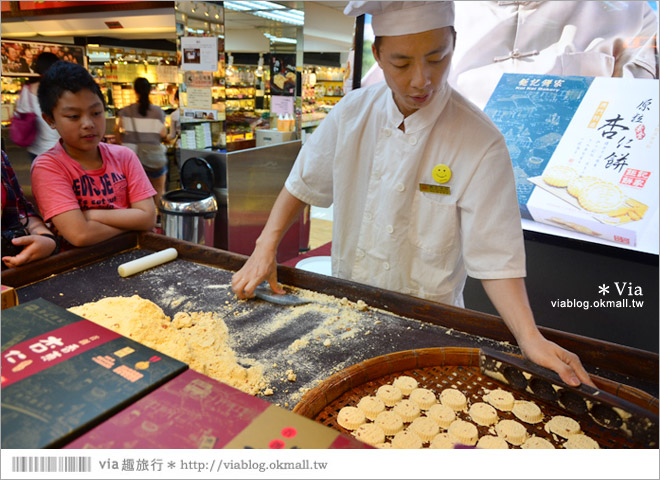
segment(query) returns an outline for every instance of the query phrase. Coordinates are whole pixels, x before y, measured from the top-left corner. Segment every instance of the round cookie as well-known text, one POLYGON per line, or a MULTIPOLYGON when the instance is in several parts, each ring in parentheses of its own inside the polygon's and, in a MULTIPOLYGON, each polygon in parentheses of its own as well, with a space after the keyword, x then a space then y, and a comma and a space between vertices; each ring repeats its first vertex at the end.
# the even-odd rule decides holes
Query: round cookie
POLYGON ((418 449, 422 448, 422 441, 419 436, 412 432, 407 430, 405 430, 397 433, 393 438, 391 443, 393 448, 398 449, 418 449))
POLYGON ((434 393, 430 390, 422 388, 415 388, 410 394, 409 399, 417 404, 421 409, 426 410, 436 403, 436 398, 434 393))
POLYGON ((623 193, 617 186, 610 183, 600 182, 585 187, 578 197, 579 204, 586 210, 596 213, 604 213, 615 209, 623 203, 625 198, 623 193))
POLYGON ((581 429, 578 422, 569 417, 559 415, 551 418, 544 426, 544 430, 549 433, 552 433, 564 438, 568 438, 573 435, 581 433, 581 429))
POLYGON ((578 172, 569 166, 562 165, 560 166, 555 166, 547 168, 542 175, 544 182, 551 186, 560 187, 566 187, 574 179, 578 177, 578 172))
POLYGON ((385 434, 383 430, 380 426, 373 423, 368 423, 360 426, 352 433, 355 437, 363 442, 373 446, 385 442, 385 434))
POLYGON ((555 449, 554 445, 550 442, 544 438, 536 436, 532 436, 524 442, 521 446, 522 449, 555 449))
POLYGON ((408 399, 399 401, 393 408, 392 411, 400 415, 404 422, 410 422, 416 419, 420 414, 420 408, 416 403, 408 399))
POLYGON ((400 389, 392 385, 383 385, 378 388, 376 396, 382 400, 386 406, 393 406, 402 399, 402 393, 400 389))
POLYGON ((522 444, 528 437, 526 428, 517 421, 505 419, 498 422, 495 428, 497 435, 501 437, 509 443, 518 446, 522 444))
POLYGON ((594 440, 586 435, 582 434, 574 434, 576 435, 571 435, 568 439, 562 446, 566 449, 600 449, 599 444, 594 440))
POLYGON ((500 437, 491 435, 485 435, 479 439, 476 445, 477 448, 486 449, 508 449, 509 447, 506 441, 500 437))
POLYGON ((382 449, 391 449, 393 448, 391 443, 389 442, 384 442, 373 445, 377 448, 382 449))
POLYGON ((472 446, 477 443, 478 435, 478 431, 474 424, 459 419, 452 422, 448 429, 448 434, 456 439, 457 443, 465 445, 472 446))
POLYGON ((513 395, 509 392, 501 389, 496 389, 483 396, 483 399, 497 409, 501 411, 511 411, 514 405, 514 399, 513 395))
POLYGON ((437 422, 439 426, 446 429, 455 420, 456 416, 454 410, 447 406, 440 404, 433 404, 427 412, 427 416, 431 418, 437 422))
POLYGON ((494 424, 498 422, 498 416, 496 410, 491 406, 485 403, 481 402, 476 403, 472 404, 468 412, 469 415, 472 420, 479 425, 486 426, 494 424))
POLYGON ((456 439, 446 433, 440 433, 434 437, 430 444, 429 448, 434 449, 453 449, 456 443, 456 439))
POLYGON ((375 424, 381 427, 386 435, 393 435, 397 433, 403 429, 403 421, 400 416, 396 413, 391 411, 384 411, 377 416, 375 420, 375 424))
POLYGON ((401 376, 394 379, 393 385, 399 388, 404 396, 409 395, 414 389, 418 387, 418 381, 412 377, 408 376, 401 376))
POLYGON ((342 407, 337 417, 337 421, 339 425, 348 430, 354 430, 356 429, 365 422, 366 418, 363 412, 357 408, 352 406, 342 407))
POLYGON ((570 181, 567 187, 567 192, 574 197, 578 198, 585 188, 593 184, 601 182, 601 180, 595 177, 589 176, 582 177, 578 177, 570 181))
POLYGON ((535 424, 541 422, 543 419, 543 414, 541 410, 535 403, 527 401, 515 401, 514 406, 512 412, 516 417, 524 422, 531 424, 535 424))
POLYGON ((449 407, 456 411, 460 411, 467 407, 467 400, 464 394, 458 390, 454 388, 450 388, 442 391, 440 395, 440 403, 449 407))
POLYGON ((364 412, 365 416, 370 420, 374 420, 378 414, 385 410, 385 406, 384 402, 380 399, 376 397, 372 396, 367 396, 360 399, 358 403, 357 408, 364 412))
POLYGON ((435 420, 425 416, 417 418, 412 422, 408 428, 408 430, 418 435, 423 442, 428 442, 432 440, 439 432, 439 427, 435 420))

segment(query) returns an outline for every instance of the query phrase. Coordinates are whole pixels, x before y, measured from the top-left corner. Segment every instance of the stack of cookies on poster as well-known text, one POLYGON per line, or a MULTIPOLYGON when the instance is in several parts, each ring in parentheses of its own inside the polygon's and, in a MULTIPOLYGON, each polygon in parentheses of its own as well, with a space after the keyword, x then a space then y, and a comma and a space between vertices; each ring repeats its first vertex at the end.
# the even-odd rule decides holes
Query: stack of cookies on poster
POLYGON ((521 448, 526 449, 600 449, 598 442, 583 432, 580 423, 569 416, 544 414, 543 408, 532 401, 518 398, 511 392, 501 389, 483 389, 480 396, 468 398, 456 384, 438 391, 420 387, 416 379, 402 374, 390 384, 381 385, 372 395, 363 396, 356 405, 348 405, 339 410, 336 423, 362 441, 378 448, 413 449, 427 448, 436 449, 448 449, 466 447, 489 449, 521 448), (541 426, 546 435, 538 435, 541 426))
POLYGON ((602 222, 617 225, 639 220, 643 218, 648 209, 647 205, 625 195, 618 186, 593 176, 582 176, 572 167, 565 165, 547 167, 542 176, 543 181, 548 185, 559 188, 565 188, 571 196, 576 198, 580 207, 586 211, 597 215, 602 222))

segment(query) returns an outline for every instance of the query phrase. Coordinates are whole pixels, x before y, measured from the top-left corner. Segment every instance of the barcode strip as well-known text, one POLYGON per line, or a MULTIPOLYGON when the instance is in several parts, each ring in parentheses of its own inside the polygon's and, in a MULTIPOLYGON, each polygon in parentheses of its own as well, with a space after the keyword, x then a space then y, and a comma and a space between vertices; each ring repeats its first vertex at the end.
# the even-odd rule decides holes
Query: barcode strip
POLYGON ((22 456, 18 457, 12 457, 12 471, 21 473, 30 472, 91 472, 91 457, 78 456, 74 457, 59 457, 22 456))

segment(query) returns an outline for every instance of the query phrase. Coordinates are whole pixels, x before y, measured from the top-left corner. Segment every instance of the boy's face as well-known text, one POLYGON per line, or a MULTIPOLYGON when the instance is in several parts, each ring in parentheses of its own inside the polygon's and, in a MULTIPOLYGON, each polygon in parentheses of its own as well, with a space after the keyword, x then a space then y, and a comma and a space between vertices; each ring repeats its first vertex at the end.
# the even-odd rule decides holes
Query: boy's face
POLYGON ((105 112, 103 102, 95 93, 88 89, 82 89, 76 93, 65 91, 54 106, 52 118, 44 114, 45 121, 60 134, 66 150, 73 158, 84 157, 90 153, 96 151, 98 145, 105 133, 105 112))
POLYGON ((374 57, 383 71, 386 82, 393 93, 395 102, 402 114, 406 117, 430 103, 437 92, 443 88, 447 80, 454 44, 454 36, 451 27, 445 27, 415 34, 396 36, 383 36, 378 50, 373 49, 374 57))

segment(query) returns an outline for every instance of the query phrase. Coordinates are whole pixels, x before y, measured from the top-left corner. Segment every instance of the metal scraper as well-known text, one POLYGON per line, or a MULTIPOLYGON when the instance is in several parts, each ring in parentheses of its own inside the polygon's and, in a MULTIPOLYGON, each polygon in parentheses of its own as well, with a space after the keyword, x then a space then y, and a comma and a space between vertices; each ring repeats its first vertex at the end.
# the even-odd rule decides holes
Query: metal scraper
POLYGON ((310 300, 305 299, 292 294, 277 294, 272 291, 268 283, 264 282, 256 288, 254 293, 256 298, 272 303, 285 306, 296 306, 310 303, 310 300))

